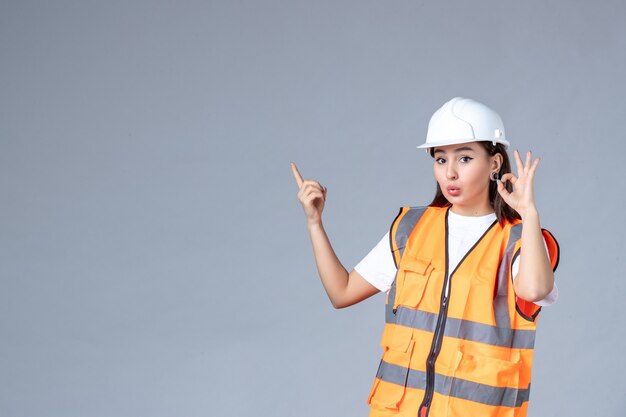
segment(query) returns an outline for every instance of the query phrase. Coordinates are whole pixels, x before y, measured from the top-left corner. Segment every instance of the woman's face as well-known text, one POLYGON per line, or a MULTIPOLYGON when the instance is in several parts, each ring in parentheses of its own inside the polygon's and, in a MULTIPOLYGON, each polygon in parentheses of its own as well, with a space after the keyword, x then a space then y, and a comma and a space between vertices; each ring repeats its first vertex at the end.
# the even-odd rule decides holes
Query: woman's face
POLYGON ((489 156, 484 147, 476 142, 434 147, 434 174, 444 196, 453 205, 455 213, 465 215, 484 215, 493 211, 489 199, 489 188, 491 172, 498 171, 501 164, 502 155, 489 156))

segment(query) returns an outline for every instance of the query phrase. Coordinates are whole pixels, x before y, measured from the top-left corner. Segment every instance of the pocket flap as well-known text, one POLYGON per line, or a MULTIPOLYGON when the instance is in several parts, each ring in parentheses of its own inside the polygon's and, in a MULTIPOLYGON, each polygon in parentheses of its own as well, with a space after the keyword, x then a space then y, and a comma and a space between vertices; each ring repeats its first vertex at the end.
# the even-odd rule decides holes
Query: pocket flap
POLYGON ((402 259, 400 268, 403 270, 406 270, 418 273, 418 274, 425 275, 428 269, 431 264, 431 260, 430 259, 411 257, 413 256, 406 256, 402 259))
POLYGON ((519 380, 520 368, 522 363, 519 357, 513 361, 501 359, 496 357, 481 356, 467 353, 463 353, 459 356, 455 357, 453 365, 456 368, 454 372, 454 377, 488 385, 502 387, 506 386, 511 387, 516 387, 519 380))

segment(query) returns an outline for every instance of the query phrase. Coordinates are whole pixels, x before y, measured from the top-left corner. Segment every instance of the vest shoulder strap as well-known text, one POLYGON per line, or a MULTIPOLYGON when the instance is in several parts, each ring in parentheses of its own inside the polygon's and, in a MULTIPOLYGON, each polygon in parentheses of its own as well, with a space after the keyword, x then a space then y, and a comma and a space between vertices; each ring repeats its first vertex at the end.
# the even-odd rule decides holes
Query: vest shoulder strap
POLYGON ((391 225, 389 236, 391 248, 395 265, 397 269, 409 236, 426 210, 428 209, 428 206, 412 206, 410 207, 401 207, 398 214, 391 225))

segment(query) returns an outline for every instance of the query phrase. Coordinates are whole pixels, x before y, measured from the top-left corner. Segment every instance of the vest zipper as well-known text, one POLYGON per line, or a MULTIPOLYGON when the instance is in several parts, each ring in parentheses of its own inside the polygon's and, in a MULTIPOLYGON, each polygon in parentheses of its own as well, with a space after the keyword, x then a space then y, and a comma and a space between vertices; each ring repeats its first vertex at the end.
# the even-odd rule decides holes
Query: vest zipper
POLYGON ((434 380, 435 374, 434 370, 436 360, 440 352, 447 315, 449 296, 450 292, 451 278, 448 274, 447 259, 446 260, 446 278, 442 292, 439 314, 430 351, 427 359, 426 366, 427 375, 426 380, 426 387, 423 401, 419 408, 419 417, 427 417, 434 390, 434 380))

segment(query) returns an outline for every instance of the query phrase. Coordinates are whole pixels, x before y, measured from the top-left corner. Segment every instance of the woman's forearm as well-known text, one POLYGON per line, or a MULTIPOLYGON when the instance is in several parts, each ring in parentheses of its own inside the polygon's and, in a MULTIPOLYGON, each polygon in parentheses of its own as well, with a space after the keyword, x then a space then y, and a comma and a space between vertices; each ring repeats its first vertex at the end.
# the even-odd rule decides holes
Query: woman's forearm
POLYGON ((308 229, 313 249, 315 261, 322 284, 334 308, 340 308, 342 305, 342 296, 345 292, 348 281, 349 274, 335 254, 328 237, 321 222, 307 223, 307 229, 308 229))
POLYGON ((521 246, 518 275, 514 281, 514 286, 516 294, 523 299, 533 302, 541 300, 549 294, 554 285, 554 276, 550 260, 545 249, 543 236, 540 225, 539 214, 536 208, 533 207, 526 210, 522 216, 523 225, 521 239, 521 246))

